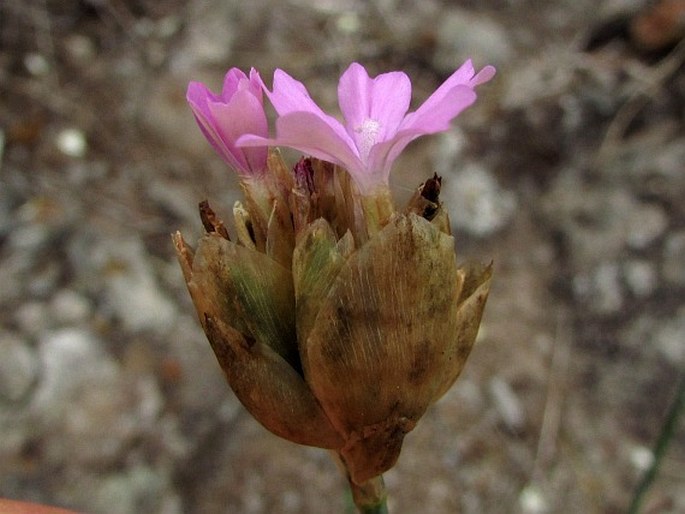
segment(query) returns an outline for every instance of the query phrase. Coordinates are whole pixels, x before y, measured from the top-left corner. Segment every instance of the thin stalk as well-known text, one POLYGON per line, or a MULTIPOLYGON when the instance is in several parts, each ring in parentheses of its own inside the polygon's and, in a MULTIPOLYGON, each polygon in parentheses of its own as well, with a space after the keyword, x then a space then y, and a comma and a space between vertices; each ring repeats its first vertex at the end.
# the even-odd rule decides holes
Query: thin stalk
POLYGON ((638 514, 646 494, 656 477, 661 463, 667 448, 672 439, 676 429, 679 418, 682 413, 685 406, 685 376, 682 376, 674 401, 669 411, 653 451, 653 458, 652 462, 635 491, 631 504, 628 510, 628 514, 638 514))
POLYGON ((387 503, 387 494, 382 474, 360 485, 356 484, 350 479, 349 482, 354 503, 360 514, 388 514, 387 503))

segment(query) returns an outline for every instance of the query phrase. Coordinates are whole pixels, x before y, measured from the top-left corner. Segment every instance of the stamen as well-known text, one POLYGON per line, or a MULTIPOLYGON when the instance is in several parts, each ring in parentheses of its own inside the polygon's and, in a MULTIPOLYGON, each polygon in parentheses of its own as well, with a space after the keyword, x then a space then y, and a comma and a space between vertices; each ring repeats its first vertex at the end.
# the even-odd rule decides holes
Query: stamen
POLYGON ((372 147, 377 142, 377 138, 381 128, 381 123, 368 117, 360 126, 354 130, 361 135, 356 140, 362 161, 366 161, 372 147))

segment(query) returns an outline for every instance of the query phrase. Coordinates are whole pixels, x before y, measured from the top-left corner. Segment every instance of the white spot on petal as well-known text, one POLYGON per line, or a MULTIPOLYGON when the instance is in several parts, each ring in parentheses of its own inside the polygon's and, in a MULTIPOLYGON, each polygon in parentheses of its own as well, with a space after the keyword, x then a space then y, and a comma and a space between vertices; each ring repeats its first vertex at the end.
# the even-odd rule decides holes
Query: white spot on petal
POLYGON ((362 161, 366 161, 372 147, 376 144, 378 135, 381 128, 381 123, 376 120, 367 118, 360 126, 355 129, 355 132, 359 134, 356 141, 362 161))

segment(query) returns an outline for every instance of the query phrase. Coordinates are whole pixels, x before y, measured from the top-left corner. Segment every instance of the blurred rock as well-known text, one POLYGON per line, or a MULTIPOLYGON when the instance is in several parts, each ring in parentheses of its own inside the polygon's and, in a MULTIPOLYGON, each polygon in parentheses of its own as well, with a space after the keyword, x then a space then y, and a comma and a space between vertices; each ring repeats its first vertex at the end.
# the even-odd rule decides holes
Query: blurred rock
POLYGON ((48 309, 44 302, 38 301, 29 301, 17 306, 14 312, 14 321, 23 332, 29 335, 34 336, 40 335, 42 332, 51 326, 52 322, 48 309))
POLYGON ((81 129, 75 128, 65 128, 57 134, 55 142, 58 149, 66 156, 77 158, 83 158, 87 152, 88 146, 85 134, 81 129))
POLYGON ((649 349, 654 351, 653 355, 657 355, 664 359, 676 369, 681 369, 685 362, 685 322, 685 306, 682 306, 669 315, 656 315, 649 312, 645 312, 635 318, 620 331, 620 340, 634 350, 638 351, 648 345, 649 349))
POLYGON ((50 63, 44 55, 36 52, 32 52, 24 55, 23 63, 27 71, 31 74, 37 77, 41 77, 47 75, 51 69, 50 63))
POLYGON ((88 250, 88 266, 93 277, 97 276, 99 286, 104 287, 105 311, 112 316, 121 320, 127 330, 136 331, 149 329, 163 331, 169 329, 176 315, 176 308, 159 284, 149 257, 140 239, 131 237, 123 240, 98 240, 88 250))
POLYGON ((628 248, 643 249, 655 242, 664 232, 668 225, 668 220, 660 206, 638 202, 629 190, 603 183, 595 184, 591 187, 582 183, 576 170, 563 170, 543 200, 544 210, 548 221, 557 226, 566 238, 566 245, 570 253, 569 257, 578 269, 586 270, 602 261, 618 257, 628 248))
MULTIPOLYGON (((181 315, 177 321, 173 330, 174 337, 170 340, 168 357, 174 357, 180 366, 180 375, 177 379, 176 385, 180 396, 180 402, 184 405, 193 406, 194 410, 213 413, 225 422, 231 422, 241 411, 242 407, 229 387, 212 350, 196 318, 189 315, 181 315)), ((214 417, 210 421, 215 421, 214 417)))
POLYGON ((84 322, 91 315, 91 306, 89 301, 83 296, 72 290, 66 289, 62 289, 53 296, 50 302, 49 307, 52 318, 58 323, 63 324, 75 324, 84 322))
POLYGON ((51 465, 63 465, 68 462, 70 466, 110 466, 121 458, 123 450, 152 427, 159 414, 163 402, 154 382, 127 379, 117 364, 103 349, 100 341, 89 332, 82 329, 63 329, 46 334, 40 342, 38 351, 40 360, 40 380, 31 401, 30 408, 36 423, 34 433, 40 434, 45 461, 51 465))
POLYGON ((29 253, 45 245, 49 238, 50 234, 49 227, 40 223, 32 223, 28 224, 24 224, 15 228, 11 233, 9 239, 10 246, 19 251, 26 251, 29 253))
POLYGON ((453 8, 446 12, 442 12, 438 22, 437 35, 437 45, 433 60, 434 66, 443 73, 447 74, 453 72, 459 64, 468 58, 472 58, 476 67, 480 67, 485 64, 501 65, 506 63, 512 56, 512 43, 506 29, 496 21, 481 13, 477 13, 464 9, 453 8))
POLYGON ((635 259, 626 262, 624 265, 624 274, 626 283, 630 291, 635 297, 642 298, 650 296, 656 289, 658 285, 658 274, 656 268, 650 261, 635 259))
POLYGON ((46 246, 50 245, 56 239, 60 237, 78 214, 79 207, 67 199, 44 194, 38 194, 23 202, 14 213, 14 222, 8 240, 10 247, 14 250, 26 253, 26 257, 34 257, 35 253, 46 250, 46 246))
POLYGON ((607 261, 602 263, 594 269, 580 272, 573 278, 573 292, 578 302, 584 305, 593 313, 599 315, 610 315, 618 313, 624 305, 624 294, 621 282, 620 267, 616 262, 607 261))
POLYGON ((650 52, 665 51, 673 47, 685 37, 685 0, 660 0, 642 10, 630 21, 630 33, 632 41, 641 49, 650 52))
POLYGON ((181 501, 173 489, 172 481, 168 471, 156 469, 146 465, 139 464, 122 471, 109 473, 105 475, 93 475, 81 477, 82 482, 65 488, 67 491, 61 493, 73 503, 84 505, 91 514, 137 514, 141 513, 158 514, 179 514, 183 512, 181 501))
POLYGON ((77 389, 94 379, 100 378, 107 379, 116 375, 117 371, 116 363, 106 356, 100 341, 93 334, 86 330, 73 328, 54 331, 46 334, 39 344, 39 354, 41 361, 41 381, 33 401, 36 407, 51 407, 58 411, 63 409, 62 401, 70 398, 77 389))
POLYGON ((209 65, 218 65, 228 68, 236 35, 235 16, 235 9, 231 2, 223 2, 215 0, 200 0, 191 4, 185 22, 187 28, 185 42, 173 56, 172 68, 178 71, 185 72, 209 65))
POLYGON ((634 467, 641 473, 646 472, 654 462, 654 454, 651 449, 643 446, 635 446, 630 449, 630 460, 634 467))
POLYGON ((488 237, 504 227, 511 221, 517 205, 515 194, 501 188, 492 174, 484 168, 476 164, 468 164, 451 176, 444 176, 442 196, 445 202, 452 206, 451 221, 454 227, 478 237, 488 237))
POLYGON ((553 45, 541 53, 511 68, 506 70, 505 76, 501 78, 504 90, 499 101, 506 109, 519 109, 532 106, 543 99, 561 97, 568 92, 576 76, 576 57, 567 47, 562 48, 553 45))
POLYGON ((540 488, 534 485, 527 485, 521 492, 519 499, 519 504, 523 514, 543 514, 549 511, 548 502, 540 488))
POLYGON ((38 363, 36 352, 24 341, 16 335, 6 332, 0 332, 0 401, 17 402, 25 398, 37 379, 38 363))
POLYGON ((612 158, 603 165, 600 171, 605 178, 623 187, 629 186, 635 194, 642 195, 647 194, 672 203, 682 213, 681 200, 685 194, 685 177, 682 172, 682 164, 685 160, 685 139, 682 135, 682 127, 680 123, 661 122, 646 128, 620 144, 614 144, 611 150, 612 158))
POLYGON ((91 38, 87 37, 86 35, 73 33, 67 36, 63 42, 67 55, 73 63, 84 65, 90 64, 96 55, 96 48, 91 38))
POLYGON ((662 271, 664 279, 672 286, 681 287, 685 287, 685 231, 679 231, 671 234, 666 240, 664 245, 662 271))
MULTIPOLYGON (((142 106, 142 121, 159 139, 164 141, 171 147, 180 149, 197 159, 205 159, 213 155, 213 150, 203 137, 200 131, 188 130, 189 126, 193 128, 196 123, 185 99, 185 94, 189 79, 181 73, 177 75, 165 75, 158 77, 156 81, 150 88, 150 93, 142 106)), ((226 69, 217 71, 205 79, 208 86, 212 91, 220 91, 226 69)), ((202 81, 202 77, 194 76, 194 80, 202 81)))
POLYGON ((658 324, 653 335, 655 344, 662 355, 677 369, 682 369, 685 364, 685 305, 676 312, 675 316, 668 320, 664 320, 658 324))
POLYGON ((626 239, 627 244, 630 248, 640 250, 646 248, 656 240, 661 237, 668 226, 668 219, 663 209, 659 205, 653 204, 643 204, 635 203, 626 213, 627 216, 626 239))

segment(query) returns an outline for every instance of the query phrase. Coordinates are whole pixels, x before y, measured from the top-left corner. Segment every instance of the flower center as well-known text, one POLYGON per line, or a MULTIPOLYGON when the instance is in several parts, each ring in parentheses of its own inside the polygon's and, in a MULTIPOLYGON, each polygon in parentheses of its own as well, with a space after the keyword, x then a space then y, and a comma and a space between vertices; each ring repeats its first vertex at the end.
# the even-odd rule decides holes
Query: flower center
POLYGON ((376 144, 378 135, 381 128, 381 124, 379 121, 368 118, 363 121, 361 125, 355 128, 355 132, 358 134, 356 141, 362 161, 367 161, 371 148, 376 144))

